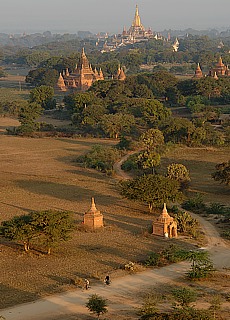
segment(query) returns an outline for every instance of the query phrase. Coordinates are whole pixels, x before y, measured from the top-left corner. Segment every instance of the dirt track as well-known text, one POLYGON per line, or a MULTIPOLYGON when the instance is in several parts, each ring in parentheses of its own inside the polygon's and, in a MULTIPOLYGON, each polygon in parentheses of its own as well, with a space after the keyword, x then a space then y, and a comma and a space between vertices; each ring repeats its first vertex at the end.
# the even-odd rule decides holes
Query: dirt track
MULTIPOLYGON (((139 319, 135 314, 135 308, 140 305, 139 293, 144 290, 158 286, 167 283, 172 283, 182 277, 189 267, 189 263, 183 262, 161 268, 145 271, 141 273, 130 275, 120 278, 115 279, 110 286, 99 285, 95 286, 88 291, 84 291, 78 290, 48 297, 31 303, 21 305, 1 311, 1 315, 8 320, 41 320, 62 319, 71 320, 74 314, 75 319, 90 319, 85 305, 90 295, 96 293, 108 299, 110 319, 116 319, 116 312, 119 311, 119 315, 129 315, 128 319, 139 319), (62 318, 63 314, 66 317, 62 318)), ((230 267, 230 260, 229 249, 215 231, 211 237, 209 233, 214 231, 212 225, 203 219, 200 222, 205 224, 205 231, 208 236, 208 243, 207 248, 210 252, 216 268, 221 269, 230 267)))
MULTIPOLYGON (((110 319, 138 319, 135 309, 141 305, 140 296, 140 292, 165 284, 173 284, 175 280, 181 279, 189 267, 189 263, 183 262, 161 268, 148 270, 143 272, 119 278, 113 280, 111 286, 106 286, 102 284, 95 286, 87 291, 78 290, 48 297, 34 302, 17 306, 0 311, 0 314, 8 320, 61 320, 84 319, 95 319, 89 316, 89 313, 85 305, 90 295, 96 293, 108 299, 108 306, 109 313, 105 316, 110 319)), ((229 246, 222 240, 212 224, 201 217, 194 215, 200 222, 207 238, 207 244, 206 249, 210 252, 215 268, 229 270, 230 266, 229 246)), ((118 178, 129 178, 120 172, 120 166, 124 159, 116 166, 118 178)))

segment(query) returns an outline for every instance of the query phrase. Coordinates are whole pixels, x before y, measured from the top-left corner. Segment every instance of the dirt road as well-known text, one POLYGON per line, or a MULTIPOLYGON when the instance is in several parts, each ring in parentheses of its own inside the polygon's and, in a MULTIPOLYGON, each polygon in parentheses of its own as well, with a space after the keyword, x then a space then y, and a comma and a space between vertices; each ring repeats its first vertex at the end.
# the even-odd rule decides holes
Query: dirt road
MULTIPOLYGON (((139 307, 141 303, 140 292, 153 287, 161 286, 166 283, 174 284, 173 282, 183 277, 190 265, 186 261, 161 268, 150 269, 143 272, 119 278, 113 279, 112 283, 109 287, 103 284, 95 285, 87 291, 77 290, 47 297, 43 299, 34 302, 16 306, 12 308, 4 309, 0 311, 0 315, 4 316, 8 320, 53 320, 92 319, 85 305, 90 295, 96 293, 108 300, 108 306, 109 313, 105 316, 109 319, 138 319, 135 308, 139 307)), ((194 215, 200 222, 207 238, 207 245, 205 249, 209 251, 214 262, 214 266, 219 269, 225 268, 230 269, 230 260, 229 247, 220 237, 218 233, 211 223, 200 217, 194 215)), ((124 177, 119 174, 120 179, 124 177)), ((121 162, 117 167, 120 168, 121 162)))
MULTIPOLYGON (((100 295, 108 299, 110 319, 116 319, 116 314, 118 310, 120 315, 129 315, 128 319, 139 319, 135 314, 135 308, 139 306, 141 302, 138 294, 143 290, 150 288, 156 287, 165 283, 172 283, 182 277, 189 267, 189 263, 183 262, 157 269, 153 269, 139 273, 119 278, 113 280, 111 286, 106 286, 103 284, 95 286, 87 291, 78 290, 48 297, 34 302, 17 306, 0 311, 0 314, 8 320, 42 320, 61 319, 65 320, 72 319, 90 319, 88 316, 88 311, 85 306, 89 296, 95 293, 100 295), (75 318, 72 318, 73 314, 75 318)), ((230 260, 229 249, 216 232, 212 238, 209 233, 214 228, 208 221, 201 221, 202 225, 204 223, 208 238, 208 243, 207 248, 210 252, 216 268, 230 268, 230 260)))

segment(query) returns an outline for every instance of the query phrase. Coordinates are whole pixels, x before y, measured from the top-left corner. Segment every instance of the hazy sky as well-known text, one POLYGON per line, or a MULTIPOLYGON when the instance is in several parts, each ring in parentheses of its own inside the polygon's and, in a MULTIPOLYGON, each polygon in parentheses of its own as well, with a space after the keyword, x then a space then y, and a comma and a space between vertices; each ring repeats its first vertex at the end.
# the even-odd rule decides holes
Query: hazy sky
POLYGON ((75 33, 80 30, 87 30, 96 33, 100 31, 106 31, 110 33, 117 33, 121 32, 124 26, 129 27, 133 19, 135 11, 135 5, 138 4, 142 24, 146 27, 151 27, 153 31, 161 31, 165 29, 184 29, 189 27, 198 29, 213 28, 222 28, 226 29, 230 27, 230 0, 141 0, 137 1, 129 0, 30 0, 1 0, 0 21, 0 32, 24 32, 46 31, 75 33))

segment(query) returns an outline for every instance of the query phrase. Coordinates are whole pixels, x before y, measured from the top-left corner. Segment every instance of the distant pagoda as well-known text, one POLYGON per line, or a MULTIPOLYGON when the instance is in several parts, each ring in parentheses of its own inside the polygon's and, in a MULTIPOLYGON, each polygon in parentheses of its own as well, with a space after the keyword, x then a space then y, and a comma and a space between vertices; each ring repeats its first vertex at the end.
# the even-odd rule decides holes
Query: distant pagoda
POLYGON ((68 69, 64 70, 60 75, 58 81, 57 86, 60 91, 66 91, 72 89, 78 90, 81 91, 85 91, 96 81, 100 80, 104 80, 104 76, 102 71, 100 68, 99 72, 96 68, 93 70, 84 51, 83 47, 82 50, 80 58, 76 67, 72 73, 70 73, 68 69))
POLYGON ((195 71, 194 78, 197 78, 198 79, 203 77, 203 75, 202 71, 200 67, 200 65, 198 62, 197 67, 195 71))
POLYGON ((135 15, 131 25, 129 29, 127 31, 125 27, 124 26, 122 34, 122 38, 133 40, 135 43, 135 40, 139 41, 141 39, 146 39, 152 36, 153 36, 153 34, 150 28, 147 31, 141 22, 141 18, 140 18, 138 6, 136 5, 135 15))

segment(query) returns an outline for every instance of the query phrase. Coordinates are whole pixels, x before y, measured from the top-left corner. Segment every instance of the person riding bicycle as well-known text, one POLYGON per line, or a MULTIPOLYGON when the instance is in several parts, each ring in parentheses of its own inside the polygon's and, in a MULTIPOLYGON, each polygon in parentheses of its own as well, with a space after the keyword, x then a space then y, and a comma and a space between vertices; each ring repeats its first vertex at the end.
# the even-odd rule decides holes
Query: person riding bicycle
POLYGON ((107 285, 109 285, 111 282, 109 275, 107 275, 104 280, 104 283, 107 285))
POLYGON ((90 283, 88 279, 85 279, 85 289, 88 290, 89 286, 90 283))

